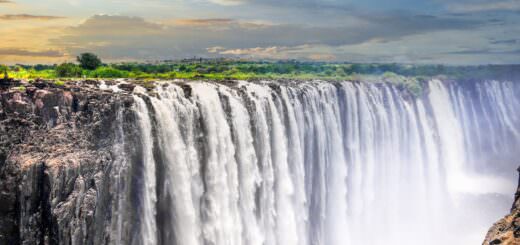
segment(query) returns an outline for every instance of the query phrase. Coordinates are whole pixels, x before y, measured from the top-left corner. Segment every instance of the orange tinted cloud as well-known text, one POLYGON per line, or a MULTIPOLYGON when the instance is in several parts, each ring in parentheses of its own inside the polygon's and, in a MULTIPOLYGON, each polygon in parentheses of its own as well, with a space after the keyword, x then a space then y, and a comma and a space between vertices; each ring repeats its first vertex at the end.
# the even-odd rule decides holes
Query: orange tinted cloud
POLYGON ((0 20, 0 32, 0 63, 14 64, 17 63, 57 63, 70 60, 65 49, 54 44, 50 39, 63 35, 63 30, 68 24, 68 19, 43 21, 38 19, 18 20, 0 20))
POLYGON ((0 20, 49 20, 62 19, 65 17, 53 16, 42 16, 38 15, 20 14, 9 14, 5 15, 0 15, 0 20))
POLYGON ((41 51, 33 51, 24 49, 12 48, 0 48, 0 56, 18 56, 39 57, 63 57, 63 53, 57 50, 52 50, 52 49, 41 51))

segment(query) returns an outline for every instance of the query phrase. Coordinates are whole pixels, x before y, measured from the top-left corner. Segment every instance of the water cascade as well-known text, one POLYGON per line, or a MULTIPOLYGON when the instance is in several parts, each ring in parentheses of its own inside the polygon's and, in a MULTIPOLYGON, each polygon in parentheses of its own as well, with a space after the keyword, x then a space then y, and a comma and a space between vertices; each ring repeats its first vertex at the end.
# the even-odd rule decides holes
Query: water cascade
MULTIPOLYGON (((451 82, 435 80, 426 83, 423 96, 415 97, 398 86, 384 83, 333 82, 277 82, 273 81, 216 83, 202 82, 166 82, 148 93, 141 87, 134 92, 134 111, 139 145, 130 148, 123 140, 117 146, 122 159, 127 155, 139 155, 138 160, 123 160, 118 172, 137 164, 142 171, 128 176, 138 188, 137 198, 120 196, 121 200, 133 200, 132 205, 117 202, 131 210, 132 215, 118 217, 118 223, 134 227, 130 240, 134 244, 220 245, 334 245, 357 244, 373 245, 386 244, 479 244, 490 224, 506 212, 515 186, 513 171, 520 147, 520 85, 513 82, 484 81, 476 82, 451 82)), ((125 233, 124 225, 112 225, 118 234, 125 233)))

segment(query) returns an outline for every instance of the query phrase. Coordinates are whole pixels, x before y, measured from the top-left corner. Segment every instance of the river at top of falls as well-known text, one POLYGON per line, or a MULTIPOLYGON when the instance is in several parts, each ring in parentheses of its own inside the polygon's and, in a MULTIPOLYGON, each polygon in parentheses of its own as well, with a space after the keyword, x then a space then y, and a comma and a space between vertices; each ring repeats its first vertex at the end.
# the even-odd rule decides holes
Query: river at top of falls
POLYGON ((357 244, 371 245, 394 244, 479 244, 489 226, 507 211, 514 188, 514 170, 520 144, 520 85, 508 81, 452 82, 433 80, 426 84, 426 94, 416 98, 392 85, 383 83, 325 82, 238 82, 231 84, 203 82, 166 82, 157 86, 151 96, 141 88, 134 92, 136 124, 140 136, 139 161, 124 165, 138 164, 142 170, 136 178, 142 178, 138 201, 133 207, 138 217, 135 230, 139 237, 133 244, 224 245, 334 245, 357 244))

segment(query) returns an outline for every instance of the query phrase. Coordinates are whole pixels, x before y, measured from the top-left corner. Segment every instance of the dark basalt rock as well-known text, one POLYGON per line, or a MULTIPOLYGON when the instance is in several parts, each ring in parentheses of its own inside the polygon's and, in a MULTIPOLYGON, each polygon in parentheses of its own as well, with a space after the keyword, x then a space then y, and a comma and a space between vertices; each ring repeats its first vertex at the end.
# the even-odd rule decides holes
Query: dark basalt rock
POLYGON ((184 94, 186 98, 190 98, 192 95, 192 89, 190 85, 188 84, 180 84, 180 85, 184 92, 184 94))
POLYGON ((110 170, 113 162, 111 149, 114 139, 116 116, 118 112, 128 112, 133 100, 128 93, 111 93, 100 91, 93 86, 83 82, 69 83, 62 87, 50 86, 51 82, 40 80, 29 83, 23 83, 26 91, 13 89, 20 81, 0 84, 0 245, 33 244, 105 244, 109 242, 111 207, 109 203, 111 194, 110 170))

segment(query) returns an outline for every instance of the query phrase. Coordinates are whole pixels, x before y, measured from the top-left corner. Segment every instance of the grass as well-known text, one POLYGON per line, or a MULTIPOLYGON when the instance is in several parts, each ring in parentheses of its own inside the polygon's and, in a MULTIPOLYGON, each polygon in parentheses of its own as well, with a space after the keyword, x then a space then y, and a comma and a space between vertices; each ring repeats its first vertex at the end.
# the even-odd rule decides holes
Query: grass
POLYGON ((20 69, 13 71, 14 70, 10 70, 8 73, 9 77, 10 77, 18 79, 35 79, 39 78, 44 79, 56 79, 57 77, 55 71, 50 69, 42 70, 38 71, 33 69, 28 70, 24 69, 20 69))

